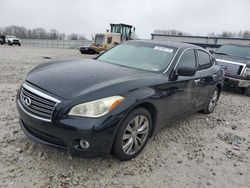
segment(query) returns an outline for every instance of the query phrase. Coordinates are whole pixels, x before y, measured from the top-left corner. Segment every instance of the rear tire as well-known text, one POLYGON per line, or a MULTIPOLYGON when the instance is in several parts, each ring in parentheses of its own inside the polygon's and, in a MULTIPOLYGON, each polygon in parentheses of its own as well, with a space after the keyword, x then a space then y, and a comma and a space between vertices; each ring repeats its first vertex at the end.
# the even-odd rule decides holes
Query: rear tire
POLYGON ((144 148, 148 140, 152 130, 152 120, 151 115, 146 109, 142 108, 138 108, 129 113, 129 114, 122 123, 117 133, 115 140, 114 139, 113 151, 112 151, 115 156, 122 161, 130 160, 131 159, 137 156, 144 148))
POLYGON ((218 98, 219 100, 220 92, 218 88, 217 86, 213 91, 209 100, 205 109, 201 111, 205 114, 209 114, 212 113, 215 108, 217 104, 218 98))

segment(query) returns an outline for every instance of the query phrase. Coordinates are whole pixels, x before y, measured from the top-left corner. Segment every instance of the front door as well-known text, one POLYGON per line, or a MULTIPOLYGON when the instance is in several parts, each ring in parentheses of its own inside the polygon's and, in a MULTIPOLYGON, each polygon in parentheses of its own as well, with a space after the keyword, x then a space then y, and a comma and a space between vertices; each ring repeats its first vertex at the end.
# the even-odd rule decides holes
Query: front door
MULTIPOLYGON (((198 87, 196 82, 195 82, 197 75, 193 76, 178 76, 175 81, 173 81, 169 84, 169 88, 168 89, 170 93, 170 95, 167 99, 166 106, 167 104, 167 110, 170 118, 177 116, 191 110, 193 107, 194 109, 197 93, 198 87)), ((181 56, 175 68, 176 72, 180 66, 196 68, 197 66, 196 60, 195 51, 194 49, 189 49, 184 51, 184 52, 181 56)))

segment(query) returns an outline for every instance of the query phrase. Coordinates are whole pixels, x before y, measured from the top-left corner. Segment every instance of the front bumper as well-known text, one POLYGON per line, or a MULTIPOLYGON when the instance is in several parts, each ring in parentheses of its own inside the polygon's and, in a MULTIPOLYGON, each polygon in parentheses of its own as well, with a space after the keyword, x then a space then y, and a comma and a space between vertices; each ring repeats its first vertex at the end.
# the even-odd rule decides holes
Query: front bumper
POLYGON ((225 85, 227 85, 231 87, 235 87, 244 88, 250 87, 250 80, 246 80, 242 79, 234 78, 226 76, 225 75, 225 79, 224 81, 225 85))
POLYGON ((110 120, 106 121, 88 118, 77 118, 69 117, 63 118, 59 120, 52 120, 52 122, 46 122, 32 117, 24 111, 22 110, 20 102, 17 99, 17 107, 19 112, 20 122, 21 127, 25 134, 30 138, 36 142, 68 151, 71 155, 75 155, 90 158, 96 157, 109 154, 112 148, 114 137, 115 137, 119 122, 119 118, 110 118, 110 120), (81 148, 79 143, 81 139, 85 140, 89 142, 89 147, 86 149, 81 148))

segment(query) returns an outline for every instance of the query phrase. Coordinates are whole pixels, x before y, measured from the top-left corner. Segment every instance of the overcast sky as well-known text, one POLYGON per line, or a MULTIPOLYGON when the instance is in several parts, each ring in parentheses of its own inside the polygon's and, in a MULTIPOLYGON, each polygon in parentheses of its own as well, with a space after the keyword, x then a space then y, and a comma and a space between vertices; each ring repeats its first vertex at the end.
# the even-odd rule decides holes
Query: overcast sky
POLYGON ((212 32, 221 32, 225 30, 231 31, 250 30, 250 0, 0 0, 0 27, 15 25, 23 26, 29 28, 43 27, 48 30, 55 29, 60 32, 84 34, 86 37, 90 38, 92 34, 103 32, 110 28, 109 23, 126 23, 135 26, 137 35, 141 38, 150 38, 150 34, 156 29, 175 29, 190 33, 194 35, 205 35, 212 32))

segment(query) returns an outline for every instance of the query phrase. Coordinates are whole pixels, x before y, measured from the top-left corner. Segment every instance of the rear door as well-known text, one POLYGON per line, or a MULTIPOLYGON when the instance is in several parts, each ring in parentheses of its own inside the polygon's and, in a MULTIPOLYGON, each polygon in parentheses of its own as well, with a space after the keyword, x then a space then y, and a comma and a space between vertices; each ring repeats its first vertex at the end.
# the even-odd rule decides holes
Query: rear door
POLYGON ((198 87, 198 88, 195 105, 197 107, 203 105, 207 103, 210 97, 212 91, 214 87, 213 82, 213 71, 214 73, 213 66, 214 62, 213 59, 210 54, 205 51, 201 49, 198 49, 196 54, 197 54, 198 69, 197 74, 198 78, 195 81, 198 87))

